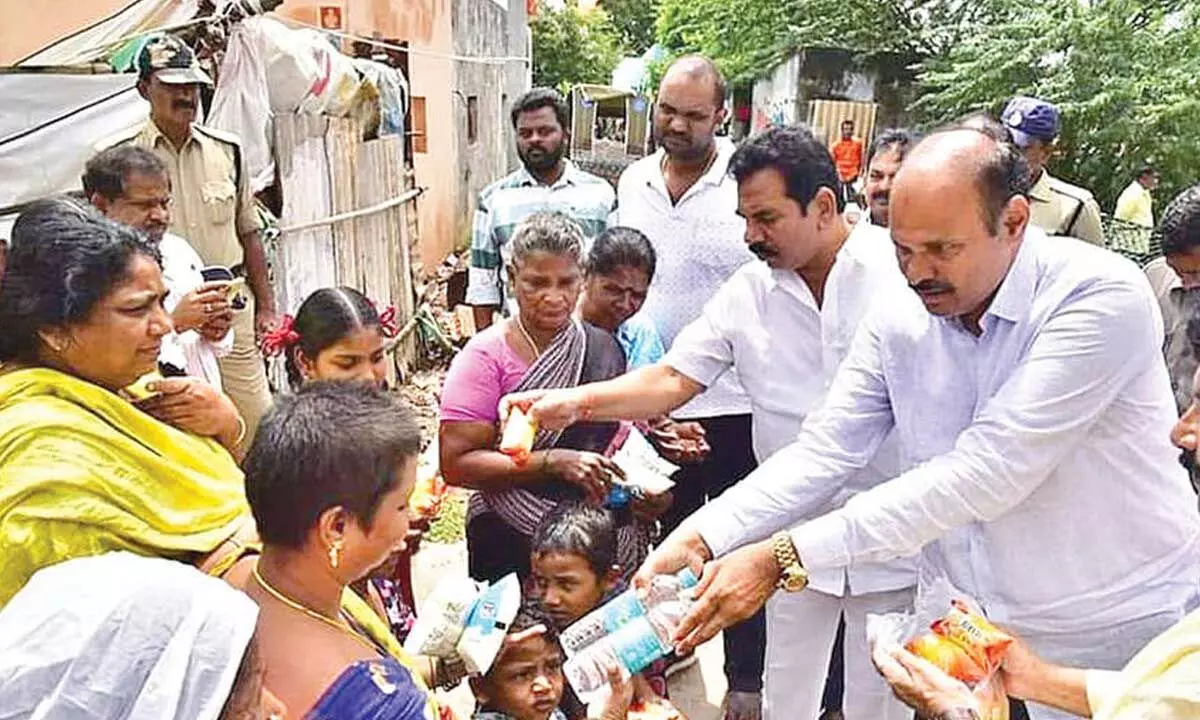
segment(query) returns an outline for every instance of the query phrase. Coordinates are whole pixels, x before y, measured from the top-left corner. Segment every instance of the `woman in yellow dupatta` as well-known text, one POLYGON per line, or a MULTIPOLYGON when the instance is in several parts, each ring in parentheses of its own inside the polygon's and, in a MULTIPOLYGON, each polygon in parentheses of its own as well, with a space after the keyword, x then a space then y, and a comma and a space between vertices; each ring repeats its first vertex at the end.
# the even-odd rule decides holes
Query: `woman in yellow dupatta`
POLYGON ((237 445, 242 425, 231 403, 218 393, 194 405, 179 425, 187 430, 161 423, 122 397, 119 391, 154 369, 161 341, 172 325, 161 303, 166 294, 156 251, 139 233, 111 222, 72 201, 60 199, 36 203, 17 220, 5 275, 0 280, 0 558, 0 608, 41 568, 67 559, 121 550, 202 564, 229 542, 248 519, 241 472, 227 450, 237 445))

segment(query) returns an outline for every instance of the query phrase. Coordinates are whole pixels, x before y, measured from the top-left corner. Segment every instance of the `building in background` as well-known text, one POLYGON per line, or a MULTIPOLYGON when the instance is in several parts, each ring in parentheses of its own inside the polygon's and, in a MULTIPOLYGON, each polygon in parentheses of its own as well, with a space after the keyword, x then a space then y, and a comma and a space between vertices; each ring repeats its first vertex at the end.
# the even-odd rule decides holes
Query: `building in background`
MULTIPOLYGON (((378 40, 407 49, 388 53, 399 58, 411 92, 408 131, 415 184, 428 189, 417 202, 418 259, 430 269, 468 238, 475 197, 484 186, 515 168, 518 161, 508 124, 508 103, 530 87, 531 49, 526 2, 520 0, 287 0, 274 14, 320 29, 337 19, 346 34, 378 40)), ((30 0, 20 3, 0 2, 0 65, 10 65, 60 39, 118 14, 130 5, 129 0, 30 0)), ((157 0, 165 17, 172 8, 199 5, 195 0, 157 0)), ((349 54, 363 50, 362 45, 343 38, 340 49, 349 54)))
MULTIPOLYGON (((389 0, 287 0, 276 14, 319 27, 322 7, 340 6, 344 32, 409 48, 405 72, 411 92, 409 124, 415 183, 428 189, 418 201, 419 258, 426 268, 435 267, 453 248, 463 246, 468 237, 475 198, 483 187, 515 168, 518 161, 507 120, 509 103, 529 88, 531 74, 528 17, 524 0, 407 0, 402 3, 389 0)), ((347 40, 342 49, 352 53, 351 41, 347 40)))

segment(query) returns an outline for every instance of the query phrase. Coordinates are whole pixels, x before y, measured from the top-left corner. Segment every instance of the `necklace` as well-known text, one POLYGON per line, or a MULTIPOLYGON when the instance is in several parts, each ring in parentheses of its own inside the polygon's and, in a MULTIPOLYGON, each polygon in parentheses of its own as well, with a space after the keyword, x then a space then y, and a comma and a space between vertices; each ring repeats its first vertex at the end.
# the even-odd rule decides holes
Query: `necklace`
MULTIPOLYGON (((694 181, 680 192, 680 197, 687 192, 688 189, 706 175, 713 165, 719 153, 715 143, 710 149, 704 166, 694 181)), ((667 172, 669 156, 664 152, 660 164, 660 170, 664 179, 664 183, 668 189, 668 194, 671 194, 670 187, 670 183, 667 177, 667 172)), ((672 198, 674 199, 673 193, 672 198)))
POLYGON ((515 317, 518 328, 526 341, 534 352, 535 359, 541 356, 542 351, 526 329, 518 313, 515 317))
POLYGON ((266 581, 261 574, 258 563, 256 563, 251 572, 254 579, 269 595, 289 608, 305 615, 352 637, 376 654, 380 652, 377 647, 345 623, 339 622, 296 601, 289 598, 266 581))

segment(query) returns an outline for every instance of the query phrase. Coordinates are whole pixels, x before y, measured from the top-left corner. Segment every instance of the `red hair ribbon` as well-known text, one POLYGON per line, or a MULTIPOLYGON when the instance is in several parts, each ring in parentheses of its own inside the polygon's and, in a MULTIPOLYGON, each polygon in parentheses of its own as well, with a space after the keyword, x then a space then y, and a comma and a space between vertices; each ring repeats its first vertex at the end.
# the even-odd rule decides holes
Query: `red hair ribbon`
POLYGON ((300 335, 294 330, 295 322, 294 316, 284 315, 277 327, 264 334, 261 343, 262 354, 266 357, 272 357, 282 354, 288 349, 300 341, 300 335))
POLYGON ((380 328, 384 336, 389 339, 395 338, 398 334, 400 329, 399 325, 398 312, 394 305, 389 305, 383 312, 379 314, 379 322, 380 328))

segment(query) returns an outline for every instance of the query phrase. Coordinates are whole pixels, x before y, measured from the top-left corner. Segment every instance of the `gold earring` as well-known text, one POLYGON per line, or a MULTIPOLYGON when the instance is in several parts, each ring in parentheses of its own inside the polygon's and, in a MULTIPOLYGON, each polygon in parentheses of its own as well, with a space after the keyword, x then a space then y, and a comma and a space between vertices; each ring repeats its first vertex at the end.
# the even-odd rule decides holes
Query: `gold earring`
POLYGON ((343 543, 339 540, 335 540, 331 545, 328 552, 330 564, 332 568, 336 568, 340 565, 341 554, 343 543))

